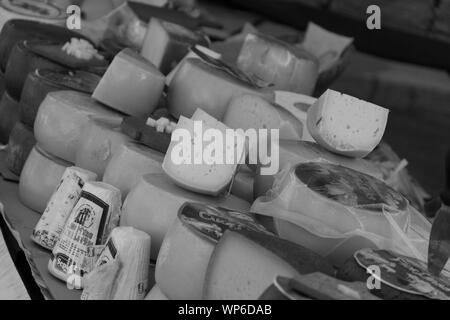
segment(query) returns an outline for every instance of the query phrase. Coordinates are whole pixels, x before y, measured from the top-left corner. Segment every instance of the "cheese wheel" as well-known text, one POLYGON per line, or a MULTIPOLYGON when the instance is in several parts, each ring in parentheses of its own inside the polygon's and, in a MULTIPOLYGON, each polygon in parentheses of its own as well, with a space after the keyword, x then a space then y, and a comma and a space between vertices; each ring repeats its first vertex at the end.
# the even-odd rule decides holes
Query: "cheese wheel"
POLYGON ((188 53, 190 46, 197 44, 207 45, 208 44, 205 37, 182 26, 177 24, 152 17, 149 22, 141 53, 142 56, 152 63, 165 74, 168 74, 183 58, 188 53))
POLYGON ((71 71, 67 70, 59 71, 37 69, 33 72, 29 73, 25 82, 20 101, 20 115, 21 121, 28 125, 33 126, 40 105, 49 92, 64 90, 74 90, 91 94, 97 85, 100 79, 100 77, 94 74, 82 71, 71 71))
POLYGON ((254 200, 253 195, 254 197, 253 190, 255 173, 247 167, 242 167, 236 174, 232 182, 231 193, 232 194, 242 199, 251 203, 254 200))
POLYGON ((7 144, 9 139, 10 134, 17 121, 19 120, 19 105, 18 101, 11 96, 6 90, 1 97, 0 104, 0 143, 7 144))
POLYGON ((64 172, 67 167, 71 166, 70 163, 55 157, 46 152, 38 145, 36 145, 29 154, 24 166, 20 177, 19 190, 19 198, 24 205, 39 213, 43 213, 49 200, 59 183, 64 172))
MULTIPOLYGON (((101 182, 91 182, 85 182, 79 199, 68 218, 65 226, 60 238, 54 248, 48 264, 48 270, 52 275, 61 280, 71 283, 77 283, 72 277, 77 277, 82 278, 94 268, 94 266, 86 262, 92 247, 105 244, 112 230, 117 226, 119 218, 121 203, 120 191, 114 187, 101 182)), ((84 283, 80 280, 78 283, 84 283)))
POLYGON ((340 154, 351 157, 362 158, 368 155, 380 142, 383 136, 387 123, 389 110, 344 94, 332 90, 328 90, 308 109, 308 118, 307 123, 309 131, 313 137, 320 145, 334 153, 340 154))
POLYGON ((126 114, 139 117, 149 116, 158 104, 164 88, 165 77, 150 63, 133 51, 127 48, 121 51, 114 59, 95 90, 93 94, 93 98, 109 106, 126 114))
POLYGON ((159 301, 169 300, 166 295, 162 292, 158 285, 155 284, 145 298, 145 300, 161 300, 159 301))
POLYGON ((319 64, 316 58, 311 54, 297 47, 294 47, 274 38, 260 34, 249 33, 245 40, 238 58, 238 67, 244 71, 250 73, 263 80, 273 85, 274 89, 294 92, 309 95, 313 93, 319 74, 319 64))
POLYGON ((32 149, 36 143, 33 132, 32 128, 31 128, 19 121, 17 121, 11 133, 9 139, 6 158, 5 161, 7 168, 17 175, 20 176, 22 170, 28 156, 32 149))
POLYGON ((214 248, 224 232, 229 229, 234 230, 246 229, 261 232, 268 232, 264 227, 260 225, 247 213, 195 203, 186 203, 179 211, 177 218, 170 228, 161 247, 157 262, 155 273, 156 282, 163 292, 172 300, 202 300, 205 275, 214 248))
POLYGON ((107 164, 103 178, 103 182, 110 184, 118 188, 121 192, 123 201, 125 199, 129 192, 139 181, 143 175, 153 173, 163 173, 162 166, 164 155, 145 146, 133 142, 129 142, 120 146, 116 154, 114 154, 108 164, 107 164))
POLYGON ((34 131, 36 139, 41 146, 49 152, 63 159, 71 162, 75 162, 75 152, 78 146, 84 127, 92 116, 122 120, 122 115, 111 110, 97 103, 88 95, 83 93, 72 91, 59 91, 49 93, 39 108, 34 125, 34 131))
POLYGON ((207 203, 239 210, 245 210, 249 208, 249 203, 233 196, 221 197, 214 197, 204 196, 182 189, 177 186, 164 174, 149 174, 143 176, 138 184, 129 193, 123 205, 121 221, 121 226, 132 226, 140 230, 147 232, 152 238, 152 251, 151 258, 156 259, 163 239, 168 229, 175 219, 178 211, 185 202, 196 202, 207 203))
POLYGON ((68 167, 65 171, 55 191, 49 201, 46 208, 37 224, 33 230, 31 237, 32 240, 39 245, 52 251, 61 234, 68 218, 73 208, 79 199, 83 187, 86 182, 96 180, 97 176, 92 172, 76 167, 68 167))
POLYGON ((42 41, 29 41, 25 40, 17 43, 12 50, 5 70, 6 88, 11 95, 17 99, 20 99, 25 81, 29 73, 39 69, 64 70, 64 67, 37 54, 34 50, 34 46, 38 45, 42 41))
POLYGON ((178 71, 172 80, 171 84, 168 91, 168 108, 172 116, 179 118, 180 116, 191 117, 197 108, 201 108, 215 118, 221 120, 232 98, 243 94, 264 95, 262 91, 242 80, 237 78, 227 71, 211 64, 208 64, 199 59, 188 58, 182 63, 178 71))
POLYGON ((113 119, 91 119, 86 126, 84 131, 81 136, 77 151, 76 150, 75 164, 80 167, 95 172, 102 179, 107 165, 113 156, 120 148, 124 144, 132 140, 120 131, 121 120, 113 119))

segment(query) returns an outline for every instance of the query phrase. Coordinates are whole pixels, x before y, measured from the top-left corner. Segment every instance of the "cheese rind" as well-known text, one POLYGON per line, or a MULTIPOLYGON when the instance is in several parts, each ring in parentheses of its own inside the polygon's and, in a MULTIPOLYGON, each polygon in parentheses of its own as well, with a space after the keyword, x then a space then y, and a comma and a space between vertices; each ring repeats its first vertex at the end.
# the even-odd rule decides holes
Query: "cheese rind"
POLYGON ((315 140, 322 146, 332 152, 351 157, 362 158, 368 155, 380 142, 383 136, 387 123, 389 110, 344 94, 332 90, 328 90, 308 109, 308 118, 307 123, 309 131, 315 140))
POLYGON ((71 162, 75 162, 75 154, 84 131, 84 127, 92 116, 121 120, 123 115, 107 108, 94 101, 90 96, 84 93, 73 91, 59 91, 55 92, 50 92, 44 100, 39 108, 34 125, 34 132, 37 141, 44 149, 58 157, 71 162))
POLYGON ((147 61, 127 47, 118 54, 117 54, 92 95, 93 98, 119 111, 129 115, 140 117, 149 116, 157 106, 164 88, 165 77, 161 73, 153 64, 147 61))
POLYGON ((9 170, 10 170, 17 175, 20 176, 22 170, 28 156, 32 149, 36 143, 33 132, 33 129, 18 121, 15 125, 11 132, 8 143, 7 153, 5 163, 9 170))

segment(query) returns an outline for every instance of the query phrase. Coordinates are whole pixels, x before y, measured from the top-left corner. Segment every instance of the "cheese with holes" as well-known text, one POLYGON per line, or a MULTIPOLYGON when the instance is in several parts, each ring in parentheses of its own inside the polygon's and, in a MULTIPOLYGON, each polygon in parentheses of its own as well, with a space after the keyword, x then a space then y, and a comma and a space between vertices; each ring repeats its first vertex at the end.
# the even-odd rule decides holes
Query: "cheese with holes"
POLYGON ((85 183, 91 181, 95 181, 97 177, 95 173, 76 167, 68 167, 65 171, 55 191, 51 197, 43 214, 32 232, 31 239, 39 245, 52 251, 61 234, 68 218, 73 208, 79 199, 81 194, 82 189, 85 183))
POLYGON ((236 174, 233 180, 231 190, 231 194, 235 195, 235 196, 245 200, 249 202, 253 202, 254 198, 253 197, 253 189, 255 173, 245 166, 242 166, 236 174))
POLYGON ((88 95, 84 93, 72 91, 59 91, 49 93, 39 108, 34 125, 34 131, 36 139, 41 146, 49 152, 67 161, 75 162, 75 153, 81 137, 85 130, 85 126, 92 116, 122 120, 122 115, 99 104, 88 95))
POLYGON ((265 35, 259 34, 249 33, 245 40, 238 58, 238 67, 244 71, 250 73, 263 80, 274 85, 274 89, 294 92, 309 95, 313 93, 319 74, 319 64, 316 58, 311 54, 298 47, 291 46, 279 40, 265 35))
POLYGON ((139 181, 143 175, 153 173, 163 173, 162 166, 164 155, 145 146, 134 142, 128 142, 130 143, 123 144, 113 156, 106 167, 103 178, 103 182, 110 184, 116 187, 121 191, 122 199, 125 199, 129 192, 139 181))
POLYGON ((318 255, 303 247, 270 235, 249 231, 227 231, 221 238, 212 255, 207 271, 203 297, 207 300, 256 300, 271 284, 275 276, 293 277, 300 274, 306 274, 318 271, 333 276, 334 268, 318 255))
POLYGON ((99 178, 103 178, 103 177, 107 164, 118 151, 122 145, 132 140, 120 130, 121 120, 117 119, 91 119, 84 128, 83 132, 81 135, 79 144, 76 152, 75 161, 76 166, 95 172, 99 178))
POLYGON ((262 91, 244 80, 238 78, 225 69, 203 61, 199 59, 188 58, 182 63, 178 71, 172 80, 171 84, 168 91, 168 107, 172 116, 179 118, 180 116, 191 117, 197 108, 201 108, 215 118, 221 120, 232 98, 244 94, 263 95, 262 91))
POLYGON ((198 300, 202 299, 205 275, 213 251, 225 230, 251 230, 268 233, 264 227, 256 222, 252 216, 243 212, 215 207, 197 203, 186 203, 179 211, 178 215, 168 232, 165 238, 158 257, 155 276, 156 282, 163 292, 172 300, 198 300))
POLYGON ((121 226, 132 226, 149 234, 152 238, 152 259, 156 259, 163 239, 169 228, 175 219, 179 209, 186 202, 196 202, 207 203, 239 210, 247 210, 249 207, 249 203, 234 196, 211 197, 193 193, 178 187, 164 174, 149 174, 142 177, 139 183, 131 190, 123 204, 121 221, 120 222, 121 226))
POLYGON ((2 96, 0 102, 0 144, 7 144, 12 130, 17 122, 20 118, 19 111, 19 105, 18 101, 11 96, 6 90, 2 96))
POLYGON ((155 284, 145 298, 145 300, 157 300, 161 301, 165 300, 169 300, 167 296, 162 292, 158 285, 155 284))
POLYGON ((188 52, 190 47, 196 44, 207 45, 205 37, 182 26, 177 24, 155 18, 151 18, 148 27, 143 46, 141 51, 141 55, 152 63, 165 74, 168 74, 183 58, 188 52))
POLYGON ((148 117, 157 106, 164 88, 165 77, 161 73, 153 64, 147 61, 129 48, 127 48, 117 54, 96 88, 92 96, 96 100, 126 114, 139 117, 148 117))
POLYGON ((353 97, 332 90, 328 90, 308 109, 308 119, 307 123, 309 131, 315 140, 325 148, 335 153, 353 157, 362 158, 368 155, 380 142, 383 136, 386 126, 388 118, 389 110, 353 97))
POLYGON ((65 161, 57 158, 44 151, 38 144, 32 150, 25 163, 20 177, 19 190, 19 198, 24 205, 39 213, 43 213, 49 200, 59 183, 63 174, 67 167, 71 166, 71 163, 65 161))
POLYGON ((178 185, 189 190, 204 194, 216 195, 223 191, 230 183, 236 171, 238 163, 240 163, 245 156, 245 143, 243 135, 234 135, 234 133, 225 132, 219 128, 212 128, 202 121, 195 121, 181 117, 172 136, 172 140, 163 162, 162 166, 165 173, 178 185), (215 133, 210 136, 203 143, 204 134, 212 131, 209 129, 216 129, 215 133))
POLYGON ((24 165, 32 149, 36 143, 33 132, 33 129, 18 121, 12 130, 9 138, 7 152, 5 162, 6 166, 16 175, 20 176, 24 165))

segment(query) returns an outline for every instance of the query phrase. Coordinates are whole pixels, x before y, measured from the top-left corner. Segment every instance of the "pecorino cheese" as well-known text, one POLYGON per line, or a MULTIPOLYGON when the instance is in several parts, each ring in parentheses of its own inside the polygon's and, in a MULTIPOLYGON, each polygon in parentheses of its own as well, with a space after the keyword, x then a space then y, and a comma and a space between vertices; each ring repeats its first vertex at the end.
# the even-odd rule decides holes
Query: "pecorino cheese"
POLYGON ((193 45, 200 44, 206 46, 208 45, 206 38, 200 34, 192 31, 180 25, 155 18, 151 18, 148 27, 143 46, 141 51, 141 55, 156 66, 160 71, 167 75, 183 58, 188 52, 190 47, 193 45))
POLYGON ((336 153, 351 157, 362 158, 368 155, 380 142, 383 136, 387 123, 389 110, 344 94, 332 90, 328 90, 308 109, 308 118, 307 123, 309 131, 313 137, 320 145, 329 150, 336 153))
POLYGON ((61 234, 68 218, 72 210, 80 197, 83 186, 87 182, 96 180, 97 175, 93 173, 83 169, 75 167, 68 167, 65 171, 58 186, 49 201, 46 208, 37 224, 33 230, 31 237, 32 240, 39 245, 52 251, 61 234))
POLYGON ((20 118, 19 113, 19 105, 18 101, 11 96, 6 90, 1 97, 0 104, 0 144, 7 144, 12 130, 19 119, 20 118))
POLYGON ((59 91, 49 93, 39 108, 34 125, 34 131, 36 139, 41 146, 49 152, 67 161, 75 162, 75 153, 80 141, 80 137, 84 131, 84 127, 92 116, 122 120, 122 115, 95 102, 88 94, 72 91, 59 91))
POLYGON ((59 183, 63 174, 67 167, 72 166, 69 162, 59 159, 47 153, 38 145, 36 145, 29 154, 24 166, 20 177, 19 190, 19 196, 22 203, 26 206, 39 213, 43 213, 49 200, 59 183))
POLYGON ((140 230, 147 232, 152 238, 152 259, 156 259, 162 242, 165 235, 170 226, 176 218, 177 213, 181 206, 186 202, 195 202, 206 203, 238 210, 247 210, 249 207, 249 203, 233 196, 214 197, 204 196, 191 192, 185 190, 177 186, 164 174, 149 174, 142 177, 140 181, 129 193, 123 205, 121 221, 120 222, 121 226, 132 226, 140 230))
POLYGON ((10 134, 5 162, 7 168, 17 175, 20 176, 24 165, 32 149, 36 143, 33 132, 33 129, 22 123, 23 122, 18 121, 15 125, 10 134))
POLYGON ((144 174, 163 173, 162 166, 164 155, 145 146, 134 142, 128 142, 130 143, 123 144, 113 156, 107 165, 105 171, 103 178, 103 182, 110 184, 118 188, 121 192, 123 201, 125 199, 129 192, 139 181, 144 174))
POLYGON ((138 117, 148 117, 157 106, 163 91, 165 82, 165 78, 157 68, 151 63, 147 61, 132 50, 127 48, 117 54, 95 90, 92 97, 98 101, 126 114, 138 117))
POLYGON ((66 224, 62 233, 52 252, 52 256, 48 264, 48 269, 53 276, 64 281, 73 281, 72 277, 80 277, 81 279, 92 270, 93 266, 87 263, 88 251, 91 247, 105 244, 111 232, 117 225, 119 221, 121 202, 120 191, 114 187, 101 182, 87 182, 83 187, 80 197, 67 220, 66 224))
POLYGON ((172 81, 168 91, 168 107, 172 116, 179 118, 180 116, 191 117, 197 108, 200 108, 215 118, 221 121, 226 110, 232 98, 245 94, 258 95, 266 95, 265 91, 240 78, 237 77, 235 71, 226 66, 205 62, 199 59, 189 58, 184 61, 180 66, 172 81))
POLYGON ((115 119, 98 119, 92 118, 87 124, 80 138, 80 142, 76 151, 75 162, 76 166, 95 172, 102 179, 107 165, 115 153, 117 153, 121 146, 132 140, 120 131, 121 120, 115 119))
POLYGON ((318 271, 333 276, 335 269, 322 258, 306 248, 270 235, 244 230, 246 231, 227 231, 220 240, 213 253, 207 270, 204 291, 204 299, 209 300, 257 300, 270 284, 276 276, 294 277, 300 274, 306 274, 318 271))
POLYGON ((177 218, 167 233, 158 256, 155 278, 160 289, 172 300, 202 300, 205 275, 213 250, 223 233, 227 230, 250 230, 269 233, 266 229, 255 221, 250 214, 232 210, 195 203, 186 203, 179 211, 177 218))
POLYGON ((319 63, 313 55, 297 47, 294 47, 274 38, 260 34, 249 33, 245 40, 238 58, 238 67, 244 71, 254 75, 260 79, 272 84, 274 89, 294 92, 309 95, 313 93, 319 74, 319 63))
POLYGON ((167 296, 163 293, 157 284, 156 283, 144 299, 147 300, 161 300, 159 301, 169 300, 167 296))

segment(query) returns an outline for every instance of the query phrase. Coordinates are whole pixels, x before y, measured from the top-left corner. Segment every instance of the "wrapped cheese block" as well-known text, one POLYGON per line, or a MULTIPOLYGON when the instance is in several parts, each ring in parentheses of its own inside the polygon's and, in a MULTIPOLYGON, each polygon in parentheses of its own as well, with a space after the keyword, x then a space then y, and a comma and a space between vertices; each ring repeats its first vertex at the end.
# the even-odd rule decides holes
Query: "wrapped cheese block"
POLYGON ((151 258, 156 259, 162 242, 167 231, 175 219, 178 211, 185 202, 197 202, 206 203, 238 210, 246 210, 250 207, 249 203, 234 196, 212 197, 204 196, 182 189, 177 186, 164 174, 149 174, 142 177, 140 181, 129 193, 123 205, 121 221, 120 222, 121 226, 132 226, 149 234, 152 238, 152 249, 151 258))
POLYGON ((52 251, 61 234, 68 218, 71 213, 73 208, 79 199, 84 185, 87 182, 96 180, 97 176, 95 173, 76 167, 68 167, 65 171, 58 186, 49 201, 46 208, 39 221, 35 227, 31 236, 31 239, 39 245, 52 251))
POLYGON ((253 190, 255 173, 246 166, 242 166, 236 174, 232 182, 231 190, 230 193, 238 197, 251 203, 254 199, 253 190))
POLYGON ((196 121, 181 117, 172 136, 172 141, 167 152, 162 165, 164 172, 178 185, 189 190, 204 194, 217 195, 225 189, 231 181, 239 163, 245 158, 245 141, 243 136, 234 134, 219 128, 215 128, 222 141, 213 136, 207 139, 214 139, 215 143, 203 144, 203 133, 212 128, 202 121, 196 121), (189 137, 185 135, 175 135, 179 132, 186 133, 189 137), (204 154, 208 155, 207 160, 204 154), (232 152, 232 157, 228 158, 232 152), (231 141, 228 144, 226 140, 231 141))
POLYGON ((165 238, 158 257, 156 268, 155 279, 160 289, 172 300, 198 300, 202 299, 205 276, 206 270, 215 246, 226 230, 251 230, 268 233, 266 229, 255 221, 249 214, 237 211, 195 203, 186 203, 179 211, 177 218, 169 230, 165 238))
POLYGON ((293 277, 318 271, 331 276, 335 273, 334 268, 321 257, 306 248, 267 234, 246 230, 240 231, 227 231, 220 240, 213 253, 207 270, 203 298, 209 300, 256 300, 272 282, 275 276, 293 277))
POLYGON ((7 168, 17 175, 20 176, 24 165, 32 149, 36 143, 34 136, 33 129, 22 123, 23 122, 18 121, 15 125, 11 132, 8 143, 7 153, 5 161, 7 168))
POLYGON ((80 197, 67 220, 66 224, 58 242, 53 249, 51 258, 48 264, 48 269, 52 275, 64 281, 74 281, 72 277, 78 277, 82 279, 86 274, 92 271, 93 266, 86 262, 88 257, 88 251, 91 247, 105 244, 108 237, 111 232, 117 225, 119 220, 121 201, 120 191, 114 187, 101 182, 87 182, 83 187, 80 197))
POLYGON ((139 181, 144 174, 163 173, 162 166, 164 155, 145 146, 134 142, 130 142, 122 145, 117 152, 117 153, 113 155, 106 168, 103 178, 103 182, 110 184, 118 188, 121 192, 123 201, 125 199, 129 192, 139 181))
POLYGON ((294 92, 309 95, 313 93, 319 74, 319 64, 316 58, 311 54, 297 47, 293 47, 274 38, 260 34, 249 33, 246 37, 238 59, 238 67, 244 71, 250 73, 267 82, 273 84, 274 89, 294 92))
POLYGON ((193 58, 186 59, 180 66, 172 81, 168 91, 168 107, 172 116, 179 118, 180 116, 191 117, 197 108, 201 108, 215 118, 221 120, 232 98, 245 94, 260 95, 265 95, 264 91, 241 76, 239 72, 219 60, 210 59, 205 62, 203 56, 202 60, 193 58))
POLYGON ((99 178, 102 178, 108 163, 116 152, 119 150, 122 145, 130 141, 130 138, 121 132, 120 128, 121 120, 113 119, 98 119, 92 118, 86 125, 82 134, 81 135, 79 144, 76 153, 75 162, 76 166, 95 172, 99 178))
POLYGON ((65 70, 61 71, 45 70, 38 69, 28 74, 20 100, 20 115, 21 121, 28 125, 33 126, 39 107, 49 92, 64 90, 73 90, 83 92, 90 94, 93 92, 99 81, 100 77, 94 74, 82 71, 73 71, 65 70))
POLYGON ((49 93, 39 108, 34 125, 34 131, 36 139, 41 146, 51 153, 67 161, 75 162, 75 152, 80 141, 80 138, 84 131, 84 127, 92 116, 116 119, 122 119, 122 115, 111 110, 95 102, 88 94, 72 91, 60 91, 49 93))
POLYGON ((362 158, 368 155, 380 142, 383 136, 386 126, 388 118, 389 110, 344 94, 332 90, 328 90, 308 109, 308 118, 307 123, 309 131, 315 140, 322 146, 332 152, 352 157, 362 158))
POLYGON ((162 292, 160 288, 155 284, 145 298, 145 300, 161 300, 159 301, 169 300, 166 295, 162 292))
POLYGON ((152 17, 150 20, 141 53, 141 55, 152 63, 165 74, 168 74, 187 53, 192 45, 199 44, 205 46, 209 45, 206 39, 203 35, 192 31, 180 25, 152 17))
POLYGON ((2 96, 0 102, 0 144, 7 144, 9 139, 10 134, 13 128, 20 117, 19 114, 19 105, 18 101, 11 96, 6 90, 2 96))
POLYGON ((165 78, 157 68, 151 63, 147 61, 132 50, 128 48, 117 54, 92 95, 93 98, 117 110, 129 115, 140 117, 149 116, 156 107, 161 97, 164 86, 165 78))

